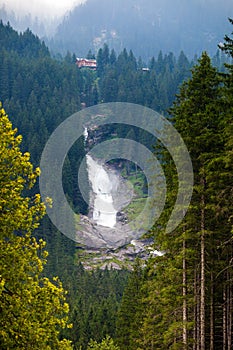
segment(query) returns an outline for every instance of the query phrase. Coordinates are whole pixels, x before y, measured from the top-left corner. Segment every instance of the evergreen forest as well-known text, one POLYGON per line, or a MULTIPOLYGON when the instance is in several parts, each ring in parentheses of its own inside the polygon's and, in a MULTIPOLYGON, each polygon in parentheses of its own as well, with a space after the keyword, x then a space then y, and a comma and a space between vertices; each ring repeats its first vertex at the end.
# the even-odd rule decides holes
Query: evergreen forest
MULTIPOLYGON (((182 50, 179 54, 158 52, 146 62, 125 47, 119 54, 105 43, 95 54, 90 50, 85 57, 97 59, 97 69, 77 68, 76 55, 68 51, 64 57, 53 55, 42 41, 28 29, 22 33, 15 31, 10 24, 0 23, 0 277, 0 349, 5 350, 17 349, 132 350, 231 350, 233 345, 233 251, 232 200, 233 134, 232 125, 233 103, 233 33, 222 33, 223 43, 219 48, 216 42, 216 55, 212 58, 204 51, 200 57, 188 58, 182 50), (193 194, 187 213, 181 224, 170 233, 166 233, 166 226, 176 199, 178 188, 178 180, 174 161, 160 142, 130 127, 119 128, 120 136, 134 139, 150 148, 161 162, 166 178, 167 190, 165 208, 159 219, 145 236, 152 238, 154 248, 165 253, 158 256, 151 256, 146 262, 136 259, 132 270, 96 269, 86 270, 80 260, 77 244, 59 232, 46 215, 45 204, 41 202, 39 193, 40 157, 49 137, 59 124, 74 113, 90 106, 110 102, 129 102, 151 108, 169 119, 184 140, 192 161, 194 177, 193 194)), ((83 138, 79 138, 70 150, 64 163, 63 174, 63 187, 70 205, 77 214, 86 214, 88 209, 78 186, 78 169, 85 155, 83 138)), ((113 130, 102 130, 103 137, 111 137, 113 130)), ((229 20, 233 29, 233 20, 229 20)))

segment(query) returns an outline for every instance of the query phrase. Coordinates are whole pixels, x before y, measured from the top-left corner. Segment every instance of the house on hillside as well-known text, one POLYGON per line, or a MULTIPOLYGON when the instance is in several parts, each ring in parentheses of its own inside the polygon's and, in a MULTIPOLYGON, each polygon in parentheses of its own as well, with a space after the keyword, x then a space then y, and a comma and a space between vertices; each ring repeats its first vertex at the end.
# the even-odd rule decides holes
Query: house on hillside
POLYGON ((79 68, 89 68, 95 70, 96 70, 97 66, 97 61, 94 59, 78 58, 76 58, 76 64, 78 67, 79 68))

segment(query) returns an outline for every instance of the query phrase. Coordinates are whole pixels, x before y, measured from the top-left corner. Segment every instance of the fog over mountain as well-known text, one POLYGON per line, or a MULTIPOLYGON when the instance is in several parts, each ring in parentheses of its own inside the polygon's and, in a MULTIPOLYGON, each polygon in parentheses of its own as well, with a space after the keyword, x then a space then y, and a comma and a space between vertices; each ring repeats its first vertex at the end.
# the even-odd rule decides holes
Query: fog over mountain
POLYGON ((87 0, 0 0, 0 7, 4 6, 8 13, 9 12, 13 11, 17 17, 21 17, 29 14, 33 17, 38 17, 39 19, 44 18, 48 19, 49 18, 59 17, 62 16, 69 10, 80 4, 85 2, 87 0))
POLYGON ((51 36, 55 31, 58 25, 67 12, 72 10, 76 6, 81 4, 87 0, 24 0, 0 0, 0 19, 5 23, 9 22, 16 30, 21 31, 25 31, 29 27, 33 32, 41 37, 47 36, 51 36))
POLYGON ((228 22, 228 17, 233 17, 233 0, 227 0, 222 1, 216 0, 112 0, 87 0, 85 3, 76 7, 65 17, 63 21, 58 27, 51 47, 64 53, 68 49, 80 56, 86 55, 89 49, 95 52, 105 43, 119 51, 125 47, 128 49, 132 49, 136 56, 141 56, 146 59, 158 53, 160 49, 165 53, 172 51, 177 54, 182 50, 189 56, 198 55, 204 50, 207 50, 210 54, 214 54, 217 49, 217 44, 222 41, 225 34, 230 32, 230 26, 228 22))

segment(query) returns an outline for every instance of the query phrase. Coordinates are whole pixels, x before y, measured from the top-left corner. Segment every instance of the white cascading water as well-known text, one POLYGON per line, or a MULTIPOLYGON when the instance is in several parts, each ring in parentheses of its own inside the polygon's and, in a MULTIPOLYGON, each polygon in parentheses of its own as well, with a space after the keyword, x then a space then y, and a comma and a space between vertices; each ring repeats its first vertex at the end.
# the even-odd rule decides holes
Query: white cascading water
POLYGON ((112 189, 113 189, 111 181, 108 174, 102 165, 96 161, 89 155, 86 156, 88 171, 88 176, 92 186, 92 190, 94 194, 93 211, 93 220, 99 225, 111 228, 115 226, 116 222, 116 218, 117 210, 114 208, 112 194, 112 189))
POLYGON ((85 126, 83 134, 84 138, 84 145, 86 141, 87 141, 88 137, 88 130, 85 126))

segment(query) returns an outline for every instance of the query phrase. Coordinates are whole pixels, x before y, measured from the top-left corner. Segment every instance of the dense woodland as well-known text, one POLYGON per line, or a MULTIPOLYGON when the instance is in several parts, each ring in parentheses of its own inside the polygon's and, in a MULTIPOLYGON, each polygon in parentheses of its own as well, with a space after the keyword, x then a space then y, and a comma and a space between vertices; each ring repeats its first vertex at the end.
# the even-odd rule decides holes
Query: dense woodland
MULTIPOLYGON (((231 350, 233 341, 232 334, 233 297, 232 292, 232 160, 233 64, 233 38, 226 36, 222 48, 211 61, 206 52, 198 59, 188 60, 183 51, 176 57, 173 53, 165 54, 158 52, 146 63, 135 57, 133 51, 124 49, 118 54, 105 44, 96 54, 97 70, 79 69, 75 64, 76 56, 68 51, 64 58, 54 58, 45 45, 29 30, 20 34, 1 22, 0 27, 0 100, 13 125, 23 137, 20 150, 31 154, 30 160, 35 167, 39 166, 40 156, 48 137, 60 123, 73 113, 81 109, 98 103, 119 101, 135 103, 149 107, 167 116, 184 139, 192 159, 194 174, 194 188, 191 204, 183 223, 174 231, 167 236, 165 228, 177 194, 177 176, 173 161, 159 142, 149 145, 159 157, 164 168, 167 184, 167 198, 164 212, 149 234, 154 240, 155 247, 165 252, 164 256, 149 259, 145 267, 138 259, 133 272, 105 270, 85 271, 79 260, 75 243, 59 233, 45 215, 39 226, 26 224, 12 227, 18 240, 23 239, 26 231, 32 232, 38 242, 44 240, 49 254, 43 270, 39 268, 43 278, 58 276, 64 287, 56 281, 56 291, 53 302, 60 298, 59 311, 62 315, 68 312, 63 298, 65 294, 63 288, 67 291, 66 299, 70 307, 68 321, 68 328, 53 321, 53 326, 63 328, 58 337, 71 340, 74 349, 120 349, 124 350, 155 349, 231 350)), ((42 342, 43 332, 29 336, 25 344, 22 339, 28 332, 27 327, 22 337, 18 321, 28 323, 31 315, 25 308, 20 315, 20 304, 11 302, 17 294, 18 284, 11 286, 9 280, 14 281, 14 274, 20 266, 19 251, 15 242, 16 257, 13 250, 9 250, 9 256, 2 254, 0 262, 3 267, 0 282, 0 306, 1 310, 0 321, 0 340, 2 349, 69 349, 71 345, 65 340, 60 342, 51 335, 42 342), (6 269, 5 259, 10 267, 13 260, 16 268, 6 269)), ((82 138, 70 150, 64 166, 64 186, 68 199, 76 212, 86 214, 87 208, 77 186, 78 167, 85 154, 82 138)), ((0 207, 2 214, 6 205, 4 174, 7 159, 3 158, 6 134, 11 129, 2 110, 0 207)), ((1 222, 1 243, 3 247, 14 235, 3 214, 1 222)), ((38 182, 33 176, 34 188, 25 188, 21 195, 32 197, 39 192, 38 182)), ((38 255, 45 262, 43 243, 38 243, 33 260, 38 255)), ((44 302, 53 288, 45 278, 44 302)), ((31 238, 25 243, 21 242, 21 247, 25 252, 25 245, 31 247, 36 241, 31 238)), ((137 141, 147 143, 145 135, 135 132, 137 141)), ((130 131, 127 127, 120 136, 126 137, 130 131)), ((35 298, 37 291, 33 286, 31 298, 35 298)), ((20 288, 24 286, 24 280, 18 280, 20 288)), ((14 167, 20 172, 21 168, 17 162, 14 167)), ((19 158, 23 165, 29 159, 19 158)), ((37 303, 35 310, 40 310, 41 303, 37 303)), ((94 57, 93 53, 89 50, 87 57, 94 57)), ((28 275, 38 272, 28 270, 28 275)), ((21 142, 10 139, 12 144, 21 142)), ((36 222, 43 215, 36 215, 36 222)), ((39 207, 38 200, 34 205, 39 207)), ((38 319, 37 327, 42 320, 38 319)))

